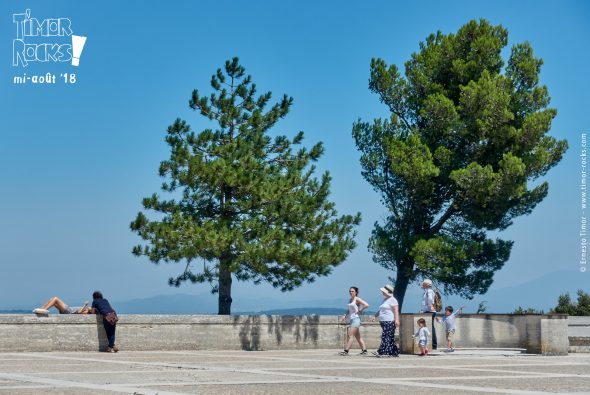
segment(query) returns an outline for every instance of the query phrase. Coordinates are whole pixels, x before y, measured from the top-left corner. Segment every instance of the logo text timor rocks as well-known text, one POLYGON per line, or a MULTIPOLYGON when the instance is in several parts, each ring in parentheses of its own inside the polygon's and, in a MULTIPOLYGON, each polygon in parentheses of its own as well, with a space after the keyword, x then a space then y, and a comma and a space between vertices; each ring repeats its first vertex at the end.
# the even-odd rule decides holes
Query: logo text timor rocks
POLYGON ((78 66, 79 57, 87 37, 77 36, 73 35, 72 24, 70 18, 54 18, 40 19, 32 17, 30 9, 28 9, 23 13, 13 14, 13 22, 16 28, 16 37, 13 41, 13 67, 21 66, 25 67, 32 62, 70 62, 74 66, 78 66))

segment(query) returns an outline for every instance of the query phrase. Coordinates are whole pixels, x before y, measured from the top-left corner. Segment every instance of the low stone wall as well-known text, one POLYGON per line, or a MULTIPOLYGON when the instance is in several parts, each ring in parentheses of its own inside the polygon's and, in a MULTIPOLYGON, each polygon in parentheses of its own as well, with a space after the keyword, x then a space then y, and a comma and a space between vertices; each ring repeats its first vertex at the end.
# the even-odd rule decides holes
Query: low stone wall
MULTIPOLYGON (((339 322, 339 316, 188 316, 158 315, 122 315, 117 326, 117 344, 124 350, 224 350, 323 349, 342 349, 346 343, 347 326, 339 322)), ((455 338, 457 347, 514 348, 524 348, 527 352, 551 355, 564 355, 568 352, 567 315, 462 315, 457 320, 457 333, 455 338)), ((95 351, 106 348, 106 338, 100 317, 93 315, 52 315, 48 317, 37 317, 33 315, 0 315, 0 352, 29 351, 95 351)), ((429 323, 431 317, 411 314, 402 314, 399 339, 403 353, 416 353, 418 348, 410 336, 417 330, 416 322, 419 317, 425 317, 429 323)), ((381 331, 378 323, 364 322, 361 331, 369 349, 375 349, 379 346, 381 331)), ((436 323, 440 349, 446 344, 442 326, 436 323)), ((368 317, 364 316, 362 321, 368 321, 368 317)))
MULTIPOLYGON (((338 323, 336 316, 228 316, 148 315, 121 315, 117 325, 116 342, 120 347, 129 350, 213 350, 220 349, 267 350, 274 349, 339 348, 344 344, 346 333, 346 326, 338 323)), ((106 335, 100 317, 95 315, 52 315, 48 317, 37 317, 33 315, 0 315, 0 351, 94 351, 106 348, 106 335)))
POLYGON ((568 320, 569 353, 590 353, 590 316, 570 316, 568 320))
MULTIPOLYGON (((455 348, 518 348, 526 350, 526 352, 547 355, 568 355, 568 324, 567 315, 523 315, 501 314, 462 314, 456 320, 456 331, 454 339, 455 348)), ((401 325, 401 349, 403 353, 419 353, 417 342, 412 340, 412 335, 418 330, 417 319, 424 318, 430 331, 432 331, 431 316, 416 314, 402 314, 401 325)), ((443 325, 435 322, 435 329, 439 349, 445 349, 447 343, 443 325)), ((427 347, 432 348, 432 336, 427 347)))

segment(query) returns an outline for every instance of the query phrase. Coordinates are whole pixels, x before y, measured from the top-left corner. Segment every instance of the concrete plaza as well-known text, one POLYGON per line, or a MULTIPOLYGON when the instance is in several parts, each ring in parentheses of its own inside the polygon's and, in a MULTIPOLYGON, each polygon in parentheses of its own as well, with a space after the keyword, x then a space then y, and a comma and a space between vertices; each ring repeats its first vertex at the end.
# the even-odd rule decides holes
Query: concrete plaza
POLYGON ((56 352, 0 353, 0 394, 100 394, 115 393, 138 394, 290 394, 410 393, 415 394, 503 393, 510 394, 569 393, 590 393, 590 354, 575 354, 559 357, 520 354, 510 350, 459 350, 453 354, 436 353, 427 357, 404 355, 398 358, 382 358, 358 356, 358 350, 351 350, 351 356, 339 357, 336 350, 240 351, 178 351, 156 352, 122 350, 116 354, 92 352, 56 352))

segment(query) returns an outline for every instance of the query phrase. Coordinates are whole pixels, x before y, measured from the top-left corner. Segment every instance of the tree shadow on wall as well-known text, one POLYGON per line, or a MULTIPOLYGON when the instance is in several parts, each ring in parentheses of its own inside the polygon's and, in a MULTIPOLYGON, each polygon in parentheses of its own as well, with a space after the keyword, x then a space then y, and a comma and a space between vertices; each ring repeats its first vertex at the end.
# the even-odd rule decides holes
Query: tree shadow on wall
MULTIPOLYGON (((319 316, 315 315, 299 316, 273 316, 267 315, 267 333, 271 335, 274 334, 278 347, 282 345, 285 335, 292 335, 294 339, 294 344, 312 342, 315 347, 317 345, 319 334, 318 328, 319 322, 319 316)), ((234 326, 240 325, 240 330, 239 335, 242 349, 250 351, 262 350, 261 345, 261 334, 262 324, 260 316, 249 315, 246 319, 238 316, 234 318, 234 326)))
POLYGON ((242 350, 251 351, 257 351, 261 350, 260 345, 260 331, 261 323, 260 316, 249 315, 244 321, 243 316, 235 316, 233 320, 234 322, 234 327, 238 325, 240 326, 239 336, 242 350))
POLYGON ((274 334, 278 345, 281 346, 283 339, 283 335, 292 334, 295 344, 299 344, 301 342, 313 342, 314 346, 317 346, 318 336, 319 315, 308 315, 306 316, 279 316, 275 318, 272 316, 267 316, 268 322, 268 326, 267 330, 269 334, 274 334))

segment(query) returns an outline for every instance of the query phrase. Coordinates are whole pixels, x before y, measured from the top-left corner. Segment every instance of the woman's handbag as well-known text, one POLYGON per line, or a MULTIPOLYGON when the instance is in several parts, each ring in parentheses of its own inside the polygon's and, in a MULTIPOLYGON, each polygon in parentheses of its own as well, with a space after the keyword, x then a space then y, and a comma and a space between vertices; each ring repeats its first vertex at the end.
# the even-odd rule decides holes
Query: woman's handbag
POLYGON ((108 313, 104 318, 109 324, 115 326, 118 320, 119 319, 115 311, 108 313))

